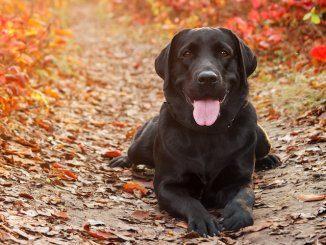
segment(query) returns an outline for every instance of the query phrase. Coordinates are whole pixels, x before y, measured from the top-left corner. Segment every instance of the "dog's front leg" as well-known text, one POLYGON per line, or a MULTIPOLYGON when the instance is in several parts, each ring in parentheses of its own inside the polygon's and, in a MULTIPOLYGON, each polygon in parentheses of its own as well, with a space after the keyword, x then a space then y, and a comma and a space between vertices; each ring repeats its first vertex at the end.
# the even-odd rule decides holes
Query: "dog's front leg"
POLYGON ((200 201, 190 195, 191 190, 187 189, 186 185, 179 183, 175 183, 175 181, 169 179, 165 179, 165 180, 155 183, 156 194, 157 196, 160 208, 166 211, 175 216, 183 218, 188 221, 188 231, 194 231, 198 232, 202 236, 214 236, 218 234, 221 228, 216 218, 209 213, 200 202, 200 201))
POLYGON ((254 192, 250 184, 243 186, 239 189, 237 194, 227 203, 222 213, 223 219, 222 223, 223 229, 228 230, 236 230, 253 224, 253 207, 255 199, 254 192))

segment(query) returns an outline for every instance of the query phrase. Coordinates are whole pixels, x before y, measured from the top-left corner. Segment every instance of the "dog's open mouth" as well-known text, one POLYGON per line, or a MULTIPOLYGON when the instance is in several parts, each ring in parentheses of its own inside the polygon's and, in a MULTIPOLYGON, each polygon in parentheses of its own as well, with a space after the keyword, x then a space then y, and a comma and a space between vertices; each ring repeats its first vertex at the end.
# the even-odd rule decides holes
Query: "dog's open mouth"
POLYGON ((224 101, 228 93, 228 91, 227 90, 223 98, 224 99, 212 99, 214 98, 196 99, 192 100, 184 93, 185 96, 188 103, 192 104, 193 108, 193 116, 196 123, 200 126, 210 126, 214 124, 220 115, 220 111, 221 105, 224 101))

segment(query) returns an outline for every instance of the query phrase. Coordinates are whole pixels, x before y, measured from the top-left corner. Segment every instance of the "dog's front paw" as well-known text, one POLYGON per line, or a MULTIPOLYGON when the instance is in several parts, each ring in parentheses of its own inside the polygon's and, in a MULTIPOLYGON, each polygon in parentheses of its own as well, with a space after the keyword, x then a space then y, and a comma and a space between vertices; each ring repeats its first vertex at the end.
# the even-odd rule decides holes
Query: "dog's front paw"
POLYGON ((188 231, 194 231, 198 233, 200 235, 205 237, 208 236, 214 236, 218 234, 221 230, 221 226, 216 218, 208 213, 204 215, 196 215, 198 214, 191 216, 188 220, 188 231))
POLYGON ((255 168, 256 171, 266 170, 275 168, 281 165, 281 161, 280 159, 277 155, 269 154, 263 158, 256 161, 255 168))
POLYGON ((249 226, 254 224, 253 218, 252 209, 246 205, 236 202, 229 202, 231 203, 227 204, 222 213, 222 218, 223 218, 221 223, 223 228, 221 229, 226 230, 237 230, 244 227, 249 226))
POLYGON ((117 157, 111 160, 108 164, 108 166, 113 168, 116 167, 129 167, 131 166, 131 162, 129 160, 127 156, 121 156, 117 157))

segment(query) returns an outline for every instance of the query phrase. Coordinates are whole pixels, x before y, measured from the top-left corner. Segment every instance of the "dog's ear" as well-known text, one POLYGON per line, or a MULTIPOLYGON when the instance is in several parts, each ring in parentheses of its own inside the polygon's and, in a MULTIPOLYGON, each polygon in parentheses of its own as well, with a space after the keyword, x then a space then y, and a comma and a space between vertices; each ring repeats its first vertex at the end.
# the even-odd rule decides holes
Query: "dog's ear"
POLYGON ((238 51, 240 55, 240 64, 241 62, 244 69, 244 73, 245 78, 248 78, 255 70, 257 66, 257 59, 255 55, 251 49, 243 42, 243 40, 238 37, 235 33, 228 29, 224 28, 218 28, 218 29, 231 35, 235 41, 238 51))
POLYGON ((184 29, 179 32, 174 36, 169 44, 164 48, 156 59, 155 62, 155 68, 156 72, 164 81, 164 88, 165 90, 168 86, 170 78, 170 74, 171 64, 173 58, 172 56, 173 50, 177 41, 183 34, 187 33, 191 29, 184 29))
POLYGON ((257 60, 256 56, 253 52, 240 38, 236 36, 238 40, 241 52, 244 65, 246 73, 247 78, 254 72, 257 66, 257 60))
POLYGON ((169 64, 168 63, 171 43, 169 43, 161 52, 157 58, 155 60, 155 70, 158 75, 164 80, 167 79, 168 74, 169 64))

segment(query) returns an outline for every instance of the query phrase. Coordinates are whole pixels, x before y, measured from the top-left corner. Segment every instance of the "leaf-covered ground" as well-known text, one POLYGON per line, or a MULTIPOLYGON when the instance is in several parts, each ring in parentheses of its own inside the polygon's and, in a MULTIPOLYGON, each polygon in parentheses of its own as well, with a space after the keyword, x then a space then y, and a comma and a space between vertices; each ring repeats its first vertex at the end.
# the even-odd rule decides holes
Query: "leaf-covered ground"
MULTIPOLYGON (((30 115, 37 115, 42 112, 35 108, 24 109, 16 112, 10 119, 3 120, 0 127, 0 240, 2 244, 161 244, 169 243, 184 244, 326 244, 325 197, 325 138, 323 128, 325 121, 325 111, 312 111, 302 116, 300 120, 292 120, 268 116, 261 118, 261 122, 273 141, 274 150, 282 159, 283 165, 276 169, 254 174, 256 201, 254 212, 255 225, 236 232, 223 233, 213 238, 199 238, 193 233, 186 233, 186 223, 159 211, 152 187, 152 171, 145 169, 134 171, 127 169, 110 169, 106 165, 113 155, 126 151, 131 138, 139 126, 148 119, 157 114, 163 100, 162 83, 154 71, 153 62, 163 45, 159 37, 144 36, 136 27, 123 27, 108 18, 102 19, 94 6, 86 5, 71 9, 71 20, 75 38, 80 46, 81 71, 80 79, 73 78, 54 82, 54 86, 60 91, 60 97, 52 102, 48 116, 43 120, 34 120, 30 115), (130 193, 126 192, 127 182, 135 182, 147 189, 136 188, 130 193)), ((264 87, 257 81, 252 81, 252 96, 264 93, 264 87)))

